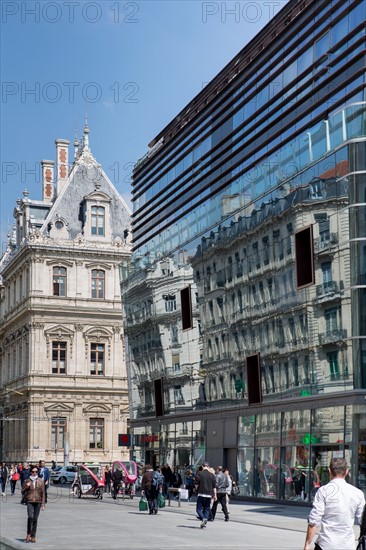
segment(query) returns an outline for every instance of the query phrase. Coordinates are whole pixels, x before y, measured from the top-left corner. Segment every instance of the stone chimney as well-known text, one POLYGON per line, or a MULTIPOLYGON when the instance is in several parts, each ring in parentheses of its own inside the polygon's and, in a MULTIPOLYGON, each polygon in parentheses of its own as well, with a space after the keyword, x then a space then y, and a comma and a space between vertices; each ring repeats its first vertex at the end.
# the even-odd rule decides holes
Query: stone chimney
POLYGON ((68 140, 60 139, 55 140, 56 147, 57 177, 56 181, 57 189, 57 196, 59 195, 63 187, 67 180, 69 171, 68 158, 68 147, 70 142, 68 140))
POLYGON ((42 199, 44 202, 51 203, 54 197, 54 166, 55 162, 51 160, 41 160, 42 170, 42 199))

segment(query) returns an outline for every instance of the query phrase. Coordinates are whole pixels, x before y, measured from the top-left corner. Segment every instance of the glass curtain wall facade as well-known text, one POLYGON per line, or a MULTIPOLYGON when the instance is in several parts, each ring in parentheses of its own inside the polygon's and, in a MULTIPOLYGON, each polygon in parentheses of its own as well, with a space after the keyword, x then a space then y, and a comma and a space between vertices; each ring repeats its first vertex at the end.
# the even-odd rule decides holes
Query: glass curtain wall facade
POLYGON ((131 428, 135 436, 132 451, 137 460, 178 465, 183 471, 206 458, 213 464, 226 464, 239 482, 242 496, 310 501, 319 486, 327 481, 326 467, 331 457, 344 456, 351 462, 351 482, 366 488, 366 403, 366 189, 365 0, 291 1, 150 144, 149 152, 135 165, 133 183, 133 261, 121 265, 121 285, 130 382, 131 428))

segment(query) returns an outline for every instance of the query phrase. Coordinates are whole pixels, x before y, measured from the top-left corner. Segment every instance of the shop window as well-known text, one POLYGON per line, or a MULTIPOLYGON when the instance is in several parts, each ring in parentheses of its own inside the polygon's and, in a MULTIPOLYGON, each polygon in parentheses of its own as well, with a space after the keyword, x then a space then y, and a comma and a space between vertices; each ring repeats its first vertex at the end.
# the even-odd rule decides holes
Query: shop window
POLYGON ((91 274, 92 276, 92 298, 104 299, 105 295, 105 272, 102 270, 92 270, 91 274))
POLYGON ((66 417, 53 417, 51 420, 51 449, 63 449, 65 440, 66 428, 66 417))
POLYGON ((52 373, 57 374, 66 374, 66 360, 67 342, 52 342, 52 373))
POLYGON ((104 376, 104 356, 105 348, 104 344, 91 343, 90 352, 90 375, 97 375, 104 376))
POLYGON ((66 268, 57 266, 53 268, 53 295, 56 296, 66 296, 66 290, 67 272, 66 268))
POLYGON ((91 418, 90 421, 89 449, 102 449, 104 440, 104 419, 96 418, 91 418))
POLYGON ((315 283, 313 248, 313 235, 312 226, 309 226, 295 233, 295 243, 296 265, 296 274, 297 288, 300 289, 315 283))

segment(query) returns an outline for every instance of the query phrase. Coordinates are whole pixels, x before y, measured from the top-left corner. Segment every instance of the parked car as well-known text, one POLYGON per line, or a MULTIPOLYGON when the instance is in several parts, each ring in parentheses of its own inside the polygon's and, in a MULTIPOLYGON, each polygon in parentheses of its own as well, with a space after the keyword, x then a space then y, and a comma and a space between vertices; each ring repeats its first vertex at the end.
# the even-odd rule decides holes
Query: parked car
POLYGON ((72 483, 74 481, 75 473, 79 467, 70 465, 71 466, 60 466, 55 469, 57 470, 51 471, 50 480, 55 484, 64 484, 68 482, 72 483))

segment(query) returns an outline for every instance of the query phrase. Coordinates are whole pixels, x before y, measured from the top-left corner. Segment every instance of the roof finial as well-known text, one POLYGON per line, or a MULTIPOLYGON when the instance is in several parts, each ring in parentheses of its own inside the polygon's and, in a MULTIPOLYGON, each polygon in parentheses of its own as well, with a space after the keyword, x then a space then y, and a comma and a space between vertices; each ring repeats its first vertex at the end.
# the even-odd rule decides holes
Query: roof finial
POLYGON ((88 123, 88 116, 86 112, 85 121, 84 132, 83 149, 85 150, 89 150, 89 140, 88 136, 89 132, 88 123))
POLYGON ((74 145, 74 159, 77 159, 78 156, 79 144, 80 146, 77 134, 77 130, 75 130, 75 137, 73 145, 74 145))

